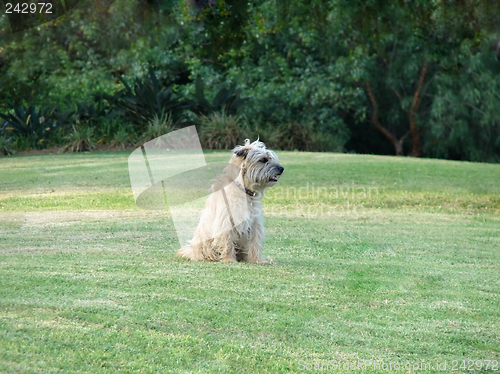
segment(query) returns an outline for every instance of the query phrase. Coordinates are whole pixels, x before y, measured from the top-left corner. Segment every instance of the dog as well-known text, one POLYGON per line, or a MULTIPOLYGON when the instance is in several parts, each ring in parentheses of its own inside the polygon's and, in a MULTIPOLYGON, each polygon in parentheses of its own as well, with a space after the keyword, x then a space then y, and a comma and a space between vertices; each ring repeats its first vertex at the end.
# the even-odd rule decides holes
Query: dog
POLYGON ((280 164, 277 155, 266 147, 264 143, 258 140, 251 143, 248 138, 243 145, 235 147, 229 164, 225 169, 225 173, 218 177, 212 187, 212 192, 207 200, 198 225, 189 246, 184 247, 177 251, 178 255, 193 261, 218 261, 234 263, 240 261, 258 264, 265 264, 269 263, 262 255, 264 235, 264 230, 261 203, 265 190, 277 183, 284 170, 280 164))

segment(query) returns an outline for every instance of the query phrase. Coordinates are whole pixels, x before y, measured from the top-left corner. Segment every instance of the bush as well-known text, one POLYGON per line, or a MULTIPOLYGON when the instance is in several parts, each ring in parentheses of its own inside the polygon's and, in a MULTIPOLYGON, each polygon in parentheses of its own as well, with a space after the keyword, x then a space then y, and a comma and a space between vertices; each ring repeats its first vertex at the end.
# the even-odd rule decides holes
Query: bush
POLYGON ((170 114, 171 113, 162 112, 160 116, 155 114, 153 118, 148 123, 148 125, 140 139, 140 143, 145 143, 151 140, 156 139, 155 146, 160 147, 164 146, 161 139, 157 139, 158 138, 165 134, 169 133, 175 129, 175 125, 170 114))
POLYGON ((48 137, 60 124, 54 123, 54 119, 50 117, 50 113, 47 107, 37 111, 36 106, 32 105, 25 109, 22 105, 18 107, 13 106, 13 113, 3 114, 0 113, 0 117, 5 120, 2 129, 2 133, 12 135, 16 138, 15 143, 27 148, 40 149, 45 147, 48 143, 48 137))
POLYGON ((205 96, 204 89, 203 79, 198 74, 195 84, 195 93, 193 97, 195 104, 189 109, 197 115, 210 115, 211 113, 224 111, 224 112, 235 116, 241 106, 242 107, 249 99, 248 97, 240 98, 240 90, 236 88, 236 84, 233 84, 228 88, 223 85, 215 95, 214 99, 209 103, 205 96))
POLYGON ((66 137, 67 144, 62 148, 61 148, 60 152, 79 152, 92 151, 96 146, 93 136, 94 129, 87 125, 76 124, 72 126, 73 131, 69 133, 66 137))
POLYGON ((283 150, 293 150, 308 151, 313 149, 314 142, 312 136, 312 128, 309 126, 303 126, 297 122, 292 122, 290 123, 284 123, 279 126, 276 131, 276 147, 283 150))
POLYGON ((94 135, 95 139, 99 139, 96 145, 107 144, 111 146, 118 146, 122 148, 135 143, 136 135, 132 125, 122 116, 118 117, 106 117, 97 122, 96 126, 90 126, 94 128, 94 135))
POLYGON ((127 145, 132 145, 133 143, 133 139, 132 141, 131 135, 127 129, 122 127, 123 128, 119 128, 117 132, 115 132, 111 139, 110 144, 113 147, 120 147, 121 149, 125 149, 127 145))
POLYGON ((103 95, 115 109, 124 111, 126 115, 134 125, 137 130, 143 130, 146 126, 155 116, 159 118, 165 113, 170 113, 173 119, 177 121, 181 119, 184 111, 190 108, 195 103, 180 97, 175 97, 171 86, 162 88, 153 70, 149 69, 149 77, 144 80, 136 79, 133 89, 122 79, 120 79, 125 88, 117 92, 113 96, 103 95))
POLYGON ((242 144, 243 140, 247 137, 249 130, 246 121, 243 117, 235 115, 228 115, 224 111, 220 112, 215 112, 207 116, 202 116, 200 119, 200 139, 203 148, 210 149, 232 149, 238 144, 242 144))
POLYGON ((11 155, 15 153, 12 146, 11 139, 8 139, 2 136, 0 136, 0 155, 2 156, 6 156, 11 155))
POLYGON ((364 94, 362 89, 346 85, 339 77, 342 73, 332 64, 314 64, 291 68, 283 56, 269 52, 256 62, 248 59, 238 66, 231 69, 228 74, 228 79, 237 79, 244 95, 252 98, 241 110, 251 122, 260 117, 265 119, 265 126, 261 126, 265 131, 274 132, 279 141, 275 147, 289 149, 293 147, 312 151, 341 150, 349 138, 349 130, 344 120, 346 113, 354 113, 358 117, 363 106, 364 94), (300 139, 307 133, 308 139, 300 139))
POLYGON ((257 121, 252 132, 271 148, 283 150, 315 151, 324 152, 342 152, 344 143, 343 138, 340 134, 336 133, 336 128, 323 128, 325 129, 316 128, 311 124, 302 124, 296 121, 283 122, 277 125, 272 123, 265 125, 257 121))

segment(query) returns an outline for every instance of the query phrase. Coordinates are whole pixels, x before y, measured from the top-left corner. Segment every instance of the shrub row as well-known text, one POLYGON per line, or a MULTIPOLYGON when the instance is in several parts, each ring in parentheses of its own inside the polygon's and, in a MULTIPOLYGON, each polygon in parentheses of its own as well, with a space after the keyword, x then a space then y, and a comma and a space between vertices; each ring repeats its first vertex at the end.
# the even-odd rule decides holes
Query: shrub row
POLYGON ((240 108, 248 102, 249 98, 241 96, 235 84, 228 87, 222 86, 210 102, 205 96, 203 80, 198 76, 195 82, 195 92, 187 97, 175 92, 172 86, 162 86, 152 68, 145 79, 136 79, 132 86, 120 78, 123 88, 112 95, 99 93, 94 95, 91 103, 76 103, 73 108, 62 110, 57 107, 38 108, 34 104, 28 107, 12 105, 12 110, 8 113, 0 113, 2 121, 0 129, 0 155, 11 155, 17 150, 41 149, 59 145, 61 151, 81 152, 94 150, 101 145, 125 148, 129 146, 141 144, 173 130, 194 124, 197 126, 203 147, 210 149, 229 149, 240 143, 246 138, 254 138, 259 137, 274 148, 289 150, 341 150, 342 145, 315 132, 312 126, 296 122, 272 123, 265 124, 261 119, 251 121, 244 115, 239 114, 240 108))

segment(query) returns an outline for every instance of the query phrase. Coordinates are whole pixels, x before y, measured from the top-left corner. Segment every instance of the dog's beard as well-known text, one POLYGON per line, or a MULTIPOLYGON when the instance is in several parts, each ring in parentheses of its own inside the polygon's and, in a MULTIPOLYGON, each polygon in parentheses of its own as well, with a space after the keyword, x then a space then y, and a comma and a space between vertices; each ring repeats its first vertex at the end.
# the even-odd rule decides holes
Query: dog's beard
POLYGON ((269 164, 261 164, 263 165, 256 164, 247 169, 244 179, 245 184, 254 188, 264 188, 269 187, 277 183, 280 177, 281 172, 277 165, 269 164))
POLYGON ((269 181, 272 184, 277 183, 282 173, 282 169, 281 171, 277 166, 274 166, 271 170, 270 172, 269 181))

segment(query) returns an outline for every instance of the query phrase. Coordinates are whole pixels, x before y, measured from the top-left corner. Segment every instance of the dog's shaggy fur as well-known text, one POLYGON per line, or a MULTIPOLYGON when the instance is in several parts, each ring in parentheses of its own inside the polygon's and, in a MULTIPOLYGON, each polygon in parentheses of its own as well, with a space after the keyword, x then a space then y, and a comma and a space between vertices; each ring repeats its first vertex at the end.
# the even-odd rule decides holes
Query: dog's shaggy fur
POLYGON ((279 163, 278 158, 274 152, 266 148, 264 144, 258 140, 252 143, 247 139, 244 145, 234 148, 230 164, 225 170, 225 175, 220 176, 212 187, 212 193, 207 200, 201 218, 190 245, 179 250, 177 254, 193 261, 216 261, 231 262, 244 261, 260 264, 268 263, 261 254, 264 236, 264 232, 261 202, 265 189, 271 186, 277 182, 284 169, 279 163))

